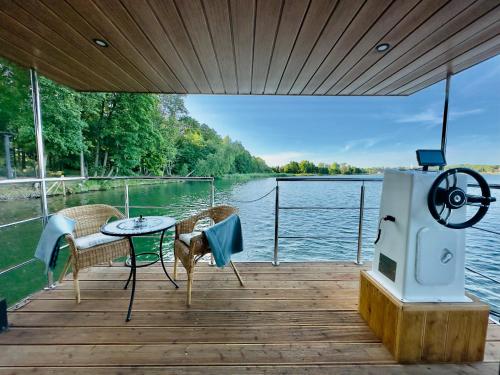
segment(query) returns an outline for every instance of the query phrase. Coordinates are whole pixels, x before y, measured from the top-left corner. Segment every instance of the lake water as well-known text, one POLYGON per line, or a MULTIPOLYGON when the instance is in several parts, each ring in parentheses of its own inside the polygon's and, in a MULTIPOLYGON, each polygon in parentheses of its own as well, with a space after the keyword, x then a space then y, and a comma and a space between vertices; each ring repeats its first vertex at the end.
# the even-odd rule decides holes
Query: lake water
MULTIPOLYGON (((357 248, 360 182, 337 182, 280 182, 280 206, 293 207, 340 207, 333 210, 280 210, 280 237, 295 237, 279 239, 279 261, 308 261, 355 260, 357 248)), ((216 204, 229 204, 239 207, 244 233, 245 251, 235 257, 235 261, 272 261, 274 237, 274 192, 257 202, 246 203, 269 193, 276 185, 275 177, 261 179, 239 180, 224 179, 216 181, 216 204)), ((131 216, 163 214, 182 219, 210 205, 210 184, 204 181, 130 186, 130 204, 134 206, 162 206, 162 209, 131 209, 131 216)), ((500 236, 472 229, 467 229, 467 265, 498 281, 500 273, 500 236)), ((0 269, 28 259, 32 256, 41 228, 39 221, 0 230, 0 269)), ((9 304, 41 287, 45 281, 41 264, 35 263, 0 278, 0 296, 8 298, 9 304)), ((382 183, 373 181, 366 182, 363 240, 363 258, 368 261, 372 258, 382 183)), ((100 203, 122 206, 124 201, 123 188, 61 197, 51 197, 49 201, 50 212, 55 212, 67 206, 100 203)), ((39 200, 0 202, 0 224, 39 215, 39 200)), ((492 304, 496 310, 500 311, 500 285, 468 271, 467 276, 467 288, 492 304)), ((493 204, 485 218, 477 225, 483 228, 500 232, 500 201, 493 204)), ((144 251, 158 243, 157 239, 139 239, 136 244, 144 251)), ((486 176, 490 183, 500 183, 500 176, 486 176)), ((168 259, 172 258, 172 246, 168 244, 168 259)), ((500 200, 500 190, 493 190, 493 194, 500 200)), ((65 262, 61 258, 58 269, 65 262)))

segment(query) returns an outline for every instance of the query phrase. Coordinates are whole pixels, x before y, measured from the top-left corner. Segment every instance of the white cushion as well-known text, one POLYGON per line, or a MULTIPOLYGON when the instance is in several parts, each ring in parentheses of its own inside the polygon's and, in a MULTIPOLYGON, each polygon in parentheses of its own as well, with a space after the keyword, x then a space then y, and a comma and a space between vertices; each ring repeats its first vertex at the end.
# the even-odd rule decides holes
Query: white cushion
POLYGON ((189 246, 192 238, 197 236, 201 234, 201 232, 199 231, 192 231, 194 232, 180 234, 179 236, 179 240, 183 242, 187 245, 189 246))
POLYGON ((75 242, 77 249, 82 250, 109 243, 123 239, 124 237, 109 236, 101 233, 96 233, 89 235, 80 237, 75 239, 75 242))

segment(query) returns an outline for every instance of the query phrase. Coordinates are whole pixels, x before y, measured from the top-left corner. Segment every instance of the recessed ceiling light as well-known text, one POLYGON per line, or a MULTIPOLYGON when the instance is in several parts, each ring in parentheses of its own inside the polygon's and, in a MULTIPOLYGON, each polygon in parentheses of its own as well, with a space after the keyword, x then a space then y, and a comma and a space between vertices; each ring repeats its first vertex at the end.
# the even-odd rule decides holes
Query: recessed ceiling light
POLYGON ((382 43, 376 46, 376 50, 379 52, 383 52, 387 51, 390 47, 391 46, 387 43, 382 43))
POLYGON ((93 42, 100 47, 102 47, 104 48, 109 46, 109 43, 106 41, 102 39, 95 38, 94 40, 93 38, 93 42))

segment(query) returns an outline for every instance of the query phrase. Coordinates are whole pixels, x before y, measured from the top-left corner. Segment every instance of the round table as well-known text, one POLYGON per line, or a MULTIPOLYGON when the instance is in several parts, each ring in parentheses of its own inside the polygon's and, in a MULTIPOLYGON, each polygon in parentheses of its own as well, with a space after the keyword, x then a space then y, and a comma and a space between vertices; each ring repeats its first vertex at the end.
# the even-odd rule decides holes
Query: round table
POLYGON ((130 273, 124 289, 127 289, 130 282, 132 279, 132 288, 128 311, 126 321, 130 321, 135 292, 136 276, 136 269, 154 264, 160 260, 165 274, 177 289, 178 286, 168 273, 165 266, 162 252, 164 235, 167 230, 175 225, 176 221, 175 218, 163 216, 141 216, 136 218, 127 218, 107 223, 101 227, 101 233, 111 236, 120 237, 126 237, 130 245, 130 266, 127 262, 126 265, 130 267, 130 273), (157 255, 158 259, 143 265, 137 265, 135 249, 131 238, 135 237, 148 235, 161 232, 159 253, 153 252, 139 254, 150 254, 157 255))

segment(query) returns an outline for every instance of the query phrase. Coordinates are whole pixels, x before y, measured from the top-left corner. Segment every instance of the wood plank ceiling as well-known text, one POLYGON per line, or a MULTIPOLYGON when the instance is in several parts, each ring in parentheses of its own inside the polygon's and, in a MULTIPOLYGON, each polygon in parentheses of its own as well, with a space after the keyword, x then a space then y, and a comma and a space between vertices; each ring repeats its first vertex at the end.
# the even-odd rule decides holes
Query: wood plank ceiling
POLYGON ((105 91, 224 94, 316 95, 408 95, 444 79, 449 71, 454 74, 500 53, 500 0, 143 0, 0 0, 0 55, 21 65, 34 68, 47 77, 81 91, 105 91), (94 42, 95 38, 108 41, 109 47, 99 47, 94 42), (378 53, 376 46, 388 42, 390 49, 378 53))

